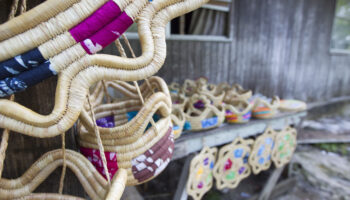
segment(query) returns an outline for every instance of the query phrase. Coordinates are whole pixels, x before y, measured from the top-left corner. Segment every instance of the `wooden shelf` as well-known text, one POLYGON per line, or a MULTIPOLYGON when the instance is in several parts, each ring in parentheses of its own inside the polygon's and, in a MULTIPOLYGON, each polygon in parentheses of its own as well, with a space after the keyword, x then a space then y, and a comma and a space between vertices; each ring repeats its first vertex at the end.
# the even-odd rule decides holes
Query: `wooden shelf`
POLYGON ((218 128, 210 130, 198 132, 184 132, 179 139, 175 140, 175 147, 173 157, 172 159, 175 160, 186 156, 194 152, 200 151, 205 145, 210 147, 219 146, 231 142, 238 136, 245 138, 263 133, 267 126, 271 126, 273 129, 278 130, 283 128, 287 124, 298 126, 302 120, 307 114, 306 110, 302 112, 290 113, 283 113, 279 114, 275 117, 270 119, 255 119, 246 124, 223 124, 218 128))

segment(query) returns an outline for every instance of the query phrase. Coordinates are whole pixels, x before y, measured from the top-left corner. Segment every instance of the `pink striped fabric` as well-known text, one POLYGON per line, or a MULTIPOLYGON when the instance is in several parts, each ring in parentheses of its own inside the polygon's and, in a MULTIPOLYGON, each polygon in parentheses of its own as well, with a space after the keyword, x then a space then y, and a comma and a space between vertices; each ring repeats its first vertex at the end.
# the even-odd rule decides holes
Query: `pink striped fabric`
POLYGON ((111 43, 117 39, 133 24, 133 20, 124 12, 122 14, 103 28, 93 35, 87 39, 83 40, 85 41, 80 42, 82 46, 86 51, 89 54, 93 54, 101 50, 111 43))
POLYGON ((91 15, 83 21, 71 29, 70 32, 72 36, 76 41, 76 42, 80 42, 92 35, 116 18, 121 14, 121 11, 119 7, 113 0, 110 0, 102 6, 91 15))

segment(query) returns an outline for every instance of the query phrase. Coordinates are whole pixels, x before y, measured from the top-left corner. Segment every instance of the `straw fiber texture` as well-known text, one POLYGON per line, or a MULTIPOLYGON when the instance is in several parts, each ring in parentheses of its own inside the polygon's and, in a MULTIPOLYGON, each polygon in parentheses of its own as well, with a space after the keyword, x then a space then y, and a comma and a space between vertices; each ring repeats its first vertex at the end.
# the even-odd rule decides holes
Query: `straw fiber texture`
POLYGON ((59 78, 56 93, 55 107, 50 115, 41 115, 32 111, 25 107, 7 100, 0 100, 0 127, 5 128, 36 137, 52 137, 64 132, 74 124, 83 108, 83 103, 88 93, 88 88, 100 80, 118 80, 129 81, 140 80, 150 76, 158 71, 164 62, 166 54, 165 33, 165 26, 169 20, 199 7, 207 1, 203 0, 187 0, 183 1, 177 0, 170 0, 166 1, 153 1, 146 6, 139 15, 138 22, 138 27, 139 35, 142 47, 142 56, 135 58, 125 58, 109 55, 100 54, 98 55, 87 55, 70 65, 55 69, 59 74, 59 78))

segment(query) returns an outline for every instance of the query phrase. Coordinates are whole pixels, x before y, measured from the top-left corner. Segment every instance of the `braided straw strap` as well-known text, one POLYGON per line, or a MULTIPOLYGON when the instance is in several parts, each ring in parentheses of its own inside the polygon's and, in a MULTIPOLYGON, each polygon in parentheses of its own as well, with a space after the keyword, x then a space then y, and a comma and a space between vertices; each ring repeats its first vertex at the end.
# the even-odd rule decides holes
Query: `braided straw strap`
POLYGON ((140 38, 142 44, 143 56, 136 58, 122 58, 114 56, 104 55, 95 55, 87 56, 91 62, 76 62, 65 70, 60 73, 56 94, 56 101, 54 109, 52 113, 48 115, 41 115, 15 103, 4 100, 0 100, 0 127, 8 128, 24 134, 39 137, 51 137, 59 134, 70 128, 75 122, 83 108, 83 103, 88 93, 88 88, 99 80, 122 80, 127 81, 139 80, 149 76, 157 72, 163 63, 165 58, 165 32, 164 27, 169 20, 175 17, 195 9, 207 1, 201 0, 186 0, 181 2, 173 1, 155 1, 145 8, 141 14, 138 22, 140 38), (106 67, 93 66, 94 62, 106 67), (171 4, 166 9, 167 4, 171 4))

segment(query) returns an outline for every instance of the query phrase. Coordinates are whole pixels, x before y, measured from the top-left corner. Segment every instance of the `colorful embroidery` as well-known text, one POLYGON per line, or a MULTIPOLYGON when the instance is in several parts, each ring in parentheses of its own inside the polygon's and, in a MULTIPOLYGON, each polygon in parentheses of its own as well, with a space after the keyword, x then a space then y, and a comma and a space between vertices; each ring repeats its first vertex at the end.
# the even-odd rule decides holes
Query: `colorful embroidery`
POLYGON ((218 117, 216 116, 214 117, 202 120, 201 122, 202 128, 209 128, 214 126, 217 125, 218 121, 218 117))
POLYGON ((32 86, 54 75, 56 75, 56 72, 52 70, 49 62, 48 61, 46 62, 40 66, 24 72, 14 77, 8 78, 6 78, 2 80, 0 80, 0 97, 3 97, 11 95, 11 94, 25 90, 27 87, 32 86))
POLYGON ((286 164, 290 161, 295 150, 297 145, 297 130, 288 126, 279 132, 276 132, 275 145, 275 146, 272 153, 272 159, 274 163, 277 168, 281 167, 286 164))
POLYGON ((242 180, 250 175, 251 171, 250 167, 248 163, 248 158, 250 154, 252 144, 255 142, 251 139, 245 140, 241 138, 236 138, 233 142, 229 144, 222 147, 219 152, 219 157, 214 168, 214 176, 216 180, 216 185, 218 189, 230 188, 231 189, 236 188, 240 182, 242 180))
POLYGON ((261 170, 266 170, 270 167, 271 163, 271 157, 272 151, 274 147, 274 139, 276 134, 275 131, 270 128, 267 128, 263 134, 258 137, 255 141, 253 149, 251 154, 249 158, 249 162, 251 166, 254 173, 254 174, 258 174, 261 170))
POLYGON ((85 49, 88 54, 93 54, 104 48, 111 43, 121 36, 133 23, 133 21, 124 11, 122 14, 107 25, 102 29, 101 29, 93 35, 86 39, 81 42, 80 43, 84 49, 85 49))
POLYGON ((187 182, 187 193, 191 196, 196 200, 201 199, 206 192, 209 191, 213 184, 213 177, 212 172, 214 168, 217 150, 218 149, 214 148, 204 147, 200 153, 193 158, 191 162, 189 178, 187 182))
POLYGON ((76 42, 80 42, 92 35, 102 28, 120 15, 121 11, 119 7, 113 0, 110 0, 98 9, 91 15, 83 21, 74 27, 69 31, 76 42))
POLYGON ((46 61, 43 57, 38 48, 36 48, 23 54, 17 56, 13 58, 7 60, 0 63, 0 79, 8 78, 16 75, 22 72, 27 71, 38 66, 46 61))
MULTIPOLYGON (((100 151, 95 149, 80 147, 80 152, 94 165, 97 170, 103 177, 107 179, 106 174, 103 167, 103 163, 100 155, 100 151)), ((118 169, 117 157, 117 153, 115 152, 105 152, 106 159, 107 163, 108 170, 111 178, 112 178, 117 171, 118 169)))
POLYGON ((227 122, 232 123, 237 123, 248 122, 251 118, 252 114, 251 116, 251 111, 249 111, 242 115, 240 114, 236 114, 228 110, 226 110, 226 115, 225 115, 227 122))
POLYGON ((156 176, 163 171, 170 161, 173 153, 174 147, 174 139, 171 126, 166 134, 153 146, 143 154, 131 160, 132 166, 132 171, 133 175, 140 183, 148 180, 151 178, 156 176))

